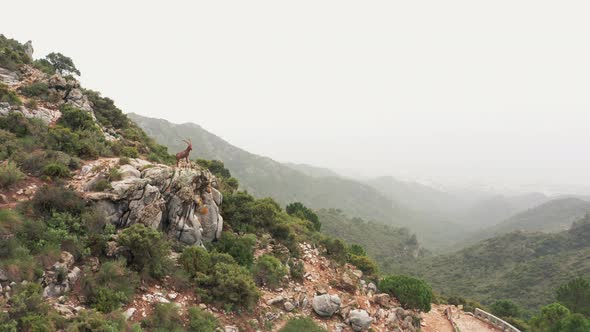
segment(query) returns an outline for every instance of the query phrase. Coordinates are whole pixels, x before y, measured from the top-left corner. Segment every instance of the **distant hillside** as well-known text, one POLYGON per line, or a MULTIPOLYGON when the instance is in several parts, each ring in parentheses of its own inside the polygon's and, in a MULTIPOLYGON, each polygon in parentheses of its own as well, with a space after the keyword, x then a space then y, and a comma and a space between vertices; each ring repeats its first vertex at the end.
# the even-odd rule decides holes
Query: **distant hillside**
POLYGON ((566 198, 553 200, 523 212, 519 213, 497 225, 493 226, 489 231, 493 234, 502 234, 517 230, 529 231, 552 232, 562 231, 568 229, 574 221, 581 219, 585 214, 590 213, 590 202, 585 201, 575 198, 566 198))
POLYGON ((487 227, 498 223, 514 215, 515 214, 547 202, 549 198, 543 194, 539 193, 531 193, 515 196, 511 196, 497 195, 481 201, 475 204, 468 209, 462 217, 461 219, 474 223, 482 227, 487 227))
POLYGON ((181 124, 173 124, 165 120, 145 117, 135 114, 129 114, 129 117, 158 142, 168 147, 172 152, 184 149, 185 145, 181 140, 188 137, 192 139, 194 150, 191 156, 195 158, 215 159, 223 161, 232 174, 239 180, 241 188, 258 197, 272 197, 283 205, 293 202, 299 201, 314 209, 327 208, 340 209, 348 215, 392 225, 407 227, 418 235, 419 241, 429 248, 438 248, 446 246, 464 232, 463 228, 444 217, 407 208, 395 200, 388 197, 370 185, 349 178, 333 176, 319 176, 330 174, 327 170, 307 165, 282 164, 271 159, 253 154, 234 146, 197 125, 189 123, 181 124))
POLYGON ((428 258, 407 266, 408 271, 420 276, 432 283, 434 288, 446 295, 459 295, 476 299, 488 303, 498 299, 511 299, 529 309, 536 308, 541 305, 553 301, 554 291, 557 286, 576 276, 590 277, 590 218, 586 218, 573 226, 570 230, 552 234, 515 232, 495 237, 451 254, 428 258))
POLYGON ((286 162, 282 164, 301 172, 309 176, 316 177, 341 177, 341 175, 329 169, 314 166, 305 164, 298 164, 286 162))
POLYGON ((405 228, 398 228, 391 226, 373 222, 367 222, 359 218, 348 218, 341 210, 331 209, 321 209, 316 212, 322 224, 321 232, 334 237, 342 239, 349 243, 361 245, 366 248, 368 254, 378 262, 383 270, 401 272, 399 269, 401 263, 413 262, 417 257, 424 254, 424 250, 419 247, 418 242, 415 235, 411 234, 409 230, 405 228))

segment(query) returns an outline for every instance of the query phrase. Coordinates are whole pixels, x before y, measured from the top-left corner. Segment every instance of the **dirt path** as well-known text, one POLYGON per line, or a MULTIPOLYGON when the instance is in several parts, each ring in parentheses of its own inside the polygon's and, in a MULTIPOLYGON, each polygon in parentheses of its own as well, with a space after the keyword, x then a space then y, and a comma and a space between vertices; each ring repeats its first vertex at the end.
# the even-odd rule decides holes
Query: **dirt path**
POLYGON ((437 305, 433 304, 430 312, 423 314, 423 323, 426 324, 422 326, 422 332, 454 332, 451 323, 447 319, 444 314, 445 306, 437 305))
POLYGON ((462 313, 459 315, 455 313, 454 320, 461 332, 501 332, 501 330, 494 327, 476 318, 466 314, 462 313))

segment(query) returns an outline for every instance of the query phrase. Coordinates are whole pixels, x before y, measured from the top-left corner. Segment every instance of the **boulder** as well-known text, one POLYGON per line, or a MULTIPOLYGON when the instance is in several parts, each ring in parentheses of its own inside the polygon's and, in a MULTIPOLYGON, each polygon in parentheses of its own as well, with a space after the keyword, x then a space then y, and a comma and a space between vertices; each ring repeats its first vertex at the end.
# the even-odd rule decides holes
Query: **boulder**
POLYGON ((320 316, 325 317, 330 317, 339 310, 341 303, 340 298, 336 295, 326 294, 315 296, 312 302, 312 307, 316 313, 320 316))
POLYGON ((292 303, 288 301, 287 300, 284 304, 284 307, 285 311, 290 312, 294 310, 295 309, 295 305, 292 303))
POLYGON ((360 281, 358 277, 350 271, 346 271, 342 273, 342 274, 339 281, 339 287, 344 290, 350 292, 354 293, 355 292, 360 281))
POLYGON ((353 331, 359 332, 361 331, 365 331, 369 329, 373 320, 369 315, 366 310, 358 309, 356 310, 351 310, 348 318, 353 331))
POLYGON ((136 168, 131 165, 122 165, 119 169, 122 179, 131 178, 140 178, 141 176, 141 172, 136 168))
POLYGON ((390 305, 391 297, 389 294, 385 293, 380 293, 382 294, 377 294, 372 297, 371 301, 384 307, 389 307, 390 305))

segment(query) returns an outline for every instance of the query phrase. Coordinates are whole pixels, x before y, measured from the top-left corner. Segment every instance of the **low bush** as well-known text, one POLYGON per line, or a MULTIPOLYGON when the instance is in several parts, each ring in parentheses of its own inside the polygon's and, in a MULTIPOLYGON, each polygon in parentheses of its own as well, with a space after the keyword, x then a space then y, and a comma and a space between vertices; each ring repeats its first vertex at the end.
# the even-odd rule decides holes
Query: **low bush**
POLYGON ((347 249, 345 244, 342 240, 328 237, 324 237, 321 241, 321 245, 322 244, 326 250, 326 256, 331 258, 337 262, 342 263, 346 262, 347 258, 347 249))
POLYGON ((211 245, 211 248, 216 251, 229 254, 235 259, 238 264, 248 267, 252 265, 254 258, 254 247, 256 243, 256 237, 251 234, 240 236, 230 232, 224 232, 219 240, 211 245))
POLYGON ((159 303, 154 305, 154 309, 152 313, 150 318, 143 320, 141 326, 146 327, 149 331, 160 332, 181 332, 186 331, 182 325, 182 320, 175 304, 171 303, 159 303))
POLYGON ((112 189, 112 187, 109 181, 105 179, 100 179, 93 184, 92 190, 98 192, 102 192, 107 190, 112 189))
POLYGON ((67 104, 63 104, 60 108, 62 114, 57 123, 60 125, 70 129, 74 131, 91 130, 98 130, 98 129, 90 113, 79 109, 67 104))
POLYGON ((70 322, 66 330, 68 332, 88 332, 93 331, 106 332, 125 331, 127 327, 126 321, 124 315, 119 312, 115 312, 108 315, 92 310, 83 310, 74 318, 70 322))
POLYGON ((302 317, 300 318, 294 318, 288 321, 286 325, 279 331, 282 332, 298 332, 302 331, 311 332, 328 332, 316 324, 311 318, 307 317, 302 317))
POLYGON ((140 224, 136 224, 122 231, 118 238, 118 242, 129 250, 129 255, 128 262, 131 267, 145 276, 149 276, 158 279, 162 278, 172 268, 172 262, 168 256, 170 252, 170 244, 164 237, 162 233, 155 229, 140 224))
POLYGON ((15 163, 9 161, 0 164, 0 188, 7 188, 21 181, 25 178, 25 175, 19 168, 15 163))
POLYGON ((504 318, 510 317, 517 318, 521 316, 521 308, 517 304, 510 300, 499 300, 495 302, 490 306, 491 313, 499 317, 504 318))
POLYGON ((53 179, 60 178, 69 178, 71 175, 69 168, 65 165, 61 163, 57 162, 51 162, 47 164, 42 168, 42 175, 47 176, 53 179))
POLYGON ((321 223, 320 223, 318 215, 298 201, 290 204, 286 206, 286 212, 290 215, 292 215, 302 219, 310 221, 312 224, 312 229, 319 232, 321 228, 321 223))
POLYGON ((82 198, 78 196, 76 192, 62 186, 51 186, 45 185, 38 190, 30 203, 34 213, 38 216, 47 217, 51 216, 52 212, 67 212, 73 215, 80 215, 85 205, 85 204, 82 198))
POLYGON ((24 95, 28 97, 34 97, 39 98, 45 100, 48 98, 49 94, 49 88, 47 83, 43 82, 35 82, 28 85, 24 86, 20 88, 20 92, 24 95))
POLYGON ((299 261, 299 260, 296 262, 292 260, 289 260, 290 272, 291 277, 295 280, 298 281, 302 282, 303 280, 305 271, 303 262, 299 261))
POLYGON ((379 289, 383 292, 388 293, 393 296, 396 297, 402 306, 407 309, 417 309, 427 312, 431 310, 432 294, 431 286, 422 280, 416 278, 405 276, 387 276, 379 282, 379 289))
POLYGON ((378 267, 375 261, 367 256, 364 256, 350 255, 348 261, 366 274, 370 276, 371 276, 375 275, 378 271, 378 267))
POLYGON ((111 168, 109 171, 108 177, 109 181, 118 181, 122 179, 122 175, 119 169, 117 168, 111 168))
POLYGON ((95 274, 87 272, 82 281, 82 288, 87 299, 87 303, 92 307, 102 312, 110 312, 117 309, 122 305, 130 301, 135 291, 135 287, 139 284, 137 274, 127 269, 125 263, 121 261, 109 261, 102 264, 99 271, 95 274))
POLYGON ((13 91, 9 90, 9 88, 5 85, 1 83, 0 84, 0 102, 5 102, 11 105, 22 105, 22 102, 18 95, 13 91))
POLYGON ((214 332, 218 328, 219 324, 217 320, 213 315, 209 313, 204 311, 197 307, 191 307, 188 312, 188 332, 214 332))
POLYGON ((257 260, 253 268, 253 273, 254 279, 259 286, 265 285, 270 288, 275 288, 279 286, 284 276, 287 274, 287 270, 283 264, 276 258, 270 255, 264 255, 260 256, 257 260))
POLYGON ((249 271, 236 263, 232 256, 228 254, 213 252, 209 253, 204 249, 196 246, 186 247, 179 259, 179 262, 198 286, 197 291, 203 299, 222 303, 231 309, 241 307, 246 308, 250 308, 255 305, 259 297, 259 293, 249 271))

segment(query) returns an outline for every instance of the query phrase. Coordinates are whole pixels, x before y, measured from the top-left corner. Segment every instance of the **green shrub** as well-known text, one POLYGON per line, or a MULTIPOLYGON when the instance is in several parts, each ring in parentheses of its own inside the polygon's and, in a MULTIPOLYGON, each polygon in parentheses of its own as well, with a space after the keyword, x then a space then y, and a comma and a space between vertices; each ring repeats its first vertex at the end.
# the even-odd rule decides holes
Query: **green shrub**
POLYGON ((20 65, 30 63, 30 59, 27 55, 25 51, 24 46, 16 40, 7 38, 3 35, 0 34, 0 67, 8 69, 12 71, 16 71, 20 65))
POLYGON ((367 256, 367 254, 365 248, 360 245, 356 244, 352 244, 348 247, 348 251, 349 255, 363 256, 367 256))
POLYGON ((89 130, 96 130, 98 129, 90 113, 79 109, 67 104, 63 104, 60 108, 62 114, 57 123, 61 125, 74 131, 89 130))
POLYGON ((119 166, 130 164, 130 159, 127 157, 120 157, 119 162, 119 166))
POLYGON ((580 313, 590 318, 590 282, 583 278, 576 278, 560 286, 557 290, 557 301, 568 308, 573 313, 580 313))
POLYGON ((247 269, 237 264, 233 258, 229 254, 215 252, 209 253, 205 249, 195 246, 185 248, 179 259, 179 262, 198 286, 197 291, 203 299, 219 302, 225 304, 228 308, 241 307, 250 308, 256 304, 259 294, 251 275, 247 269))
POLYGON ((347 258, 347 251, 345 243, 342 240, 328 237, 324 237, 321 241, 321 244, 325 247, 327 256, 340 263, 346 262, 347 258))
POLYGON ((0 129, 0 160, 6 160, 8 159, 20 151, 22 147, 15 134, 4 129, 0 129))
POLYGON ((279 286, 283 278, 287 274, 287 270, 285 267, 278 259, 273 256, 264 254, 257 259, 256 263, 253 268, 254 279, 258 285, 265 285, 270 288, 275 288, 279 286))
POLYGON ((307 317, 302 317, 298 318, 294 318, 288 321, 286 325, 279 332, 298 332, 302 331, 311 332, 328 332, 316 324, 311 318, 307 317))
POLYGON ((511 317, 516 318, 520 317, 522 313, 520 308, 517 304, 510 300, 499 300, 495 302, 490 306, 491 313, 499 317, 504 318, 511 317))
POLYGON ((105 179, 101 179, 95 182, 93 186, 93 191, 100 192, 106 191, 107 190, 112 189, 112 187, 108 180, 105 179))
POLYGON ((108 177, 109 181, 118 181, 122 179, 122 175, 119 169, 115 168, 111 168, 109 171, 109 173, 108 177))
POLYGON ((146 227, 141 224, 136 224, 122 231, 118 239, 119 243, 129 249, 129 263, 131 267, 145 275, 158 279, 162 278, 171 268, 172 262, 168 257, 170 250, 170 245, 167 240, 163 237, 162 233, 152 228, 146 227))
POLYGON ((82 281, 82 287, 87 299, 87 303, 92 307, 102 312, 110 312, 117 309, 122 305, 129 302, 132 298, 135 292, 135 288, 138 284, 138 278, 135 273, 127 269, 124 262, 120 261, 107 261, 101 265, 100 269, 95 275, 88 272, 82 281))
POLYGON ((181 332, 185 331, 182 325, 182 321, 176 305, 172 303, 162 304, 164 303, 155 304, 154 309, 150 318, 142 321, 142 326, 148 328, 149 331, 160 332, 181 332))
POLYGON ((286 212, 290 215, 292 215, 302 219, 310 221, 312 224, 312 229, 319 232, 321 228, 321 224, 318 215, 298 201, 290 204, 286 206, 286 212))
POLYGON ((184 249, 178 261, 189 275, 194 278, 199 274, 207 274, 211 268, 210 255, 205 248, 195 246, 191 246, 184 249))
POLYGON ((41 285, 37 283, 31 283, 22 284, 18 286, 12 295, 9 302, 10 303, 9 314, 11 318, 19 323, 19 331, 26 331, 28 326, 39 326, 36 320, 31 319, 35 316, 43 317, 47 315, 49 311, 49 307, 47 303, 43 298, 41 285))
POLYGON ((33 67, 43 72, 48 75, 52 75, 55 74, 55 69, 51 63, 46 59, 38 59, 33 62, 33 67))
POLYGON ((20 90, 22 94, 28 97, 36 97, 44 100, 48 98, 49 94, 49 88, 47 83, 43 82, 35 82, 28 85, 21 87, 20 90))
POLYGON ((1 83, 0 84, 0 102, 5 102, 11 105, 22 105, 22 102, 18 95, 13 91, 9 90, 7 86, 1 83))
POLYGON ((431 286, 422 280, 416 278, 405 276, 387 276, 379 282, 379 289, 383 292, 388 293, 393 296, 396 297, 402 306, 407 309, 417 309, 427 312, 431 310, 432 294, 431 286))
POLYGON ((125 114, 120 109, 116 107, 112 99, 100 96, 100 93, 92 90, 85 90, 84 93, 92 103, 94 112, 97 119, 100 124, 106 127, 112 127, 118 129, 124 129, 129 127, 129 120, 125 114))
POLYGON ((349 262, 353 265, 355 266, 366 274, 370 276, 375 275, 378 271, 378 267, 375 261, 370 258, 366 256, 349 255, 349 262))
POLYGON ((230 172, 225 166, 223 162, 218 160, 209 160, 199 159, 195 162, 200 166, 206 168, 210 171, 216 176, 223 179, 227 179, 231 177, 231 173, 230 172))
POLYGON ((127 326, 124 315, 119 312, 117 312, 107 315, 101 313, 93 310, 83 310, 74 318, 70 322, 66 330, 68 332, 88 332, 92 331, 103 332, 112 332, 125 331, 127 326))
POLYGON ((254 235, 250 234, 239 236, 231 232, 224 232, 219 240, 211 245, 214 250, 222 253, 226 253, 232 256, 238 264, 248 267, 252 265, 254 258, 254 247, 256 243, 256 238, 254 235))
POLYGON ((69 178, 71 175, 69 168, 65 165, 58 162, 53 162, 46 164, 42 169, 42 174, 49 177, 54 179, 57 178, 69 178))
POLYGON ((7 188, 14 184, 15 184, 21 181, 25 178, 25 174, 20 171, 19 167, 14 163, 9 161, 4 163, 0 163, 0 188, 7 188))
POLYGON ((197 307, 191 307, 188 312, 188 332, 213 332, 218 328, 219 324, 216 318, 211 314, 207 312, 203 311, 197 307))
POLYGON ((75 191, 61 186, 49 186, 45 185, 38 190, 33 198, 30 202, 34 213, 39 216, 46 217, 50 216, 52 212, 67 212, 73 215, 80 215, 85 205, 84 201, 79 197, 75 191))
POLYGON ((249 309, 253 308, 256 304, 260 295, 258 290, 249 272, 246 268, 235 264, 218 263, 213 266, 213 272, 212 276, 213 284, 209 292, 213 300, 223 303, 231 308, 236 307, 243 307, 249 309))

